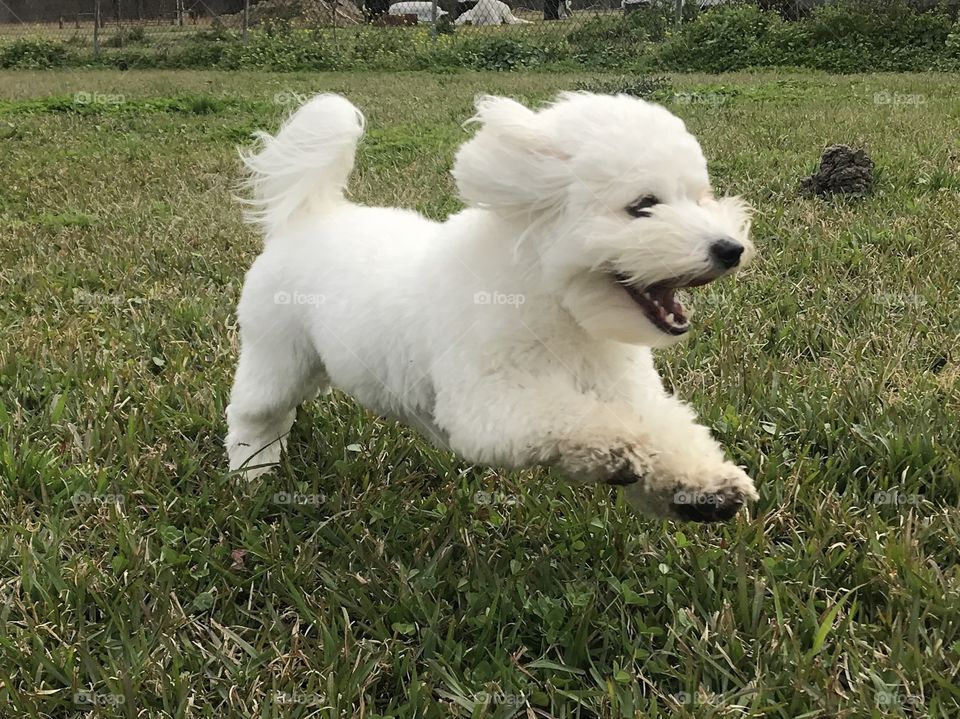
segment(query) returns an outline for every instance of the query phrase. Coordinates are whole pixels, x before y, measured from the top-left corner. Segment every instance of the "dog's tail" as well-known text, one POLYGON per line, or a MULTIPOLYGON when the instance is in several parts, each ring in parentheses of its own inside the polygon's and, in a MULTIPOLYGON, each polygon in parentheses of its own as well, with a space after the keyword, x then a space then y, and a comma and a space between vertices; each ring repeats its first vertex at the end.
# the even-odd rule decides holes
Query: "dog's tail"
POLYGON ((249 171, 248 184, 252 198, 247 201, 250 206, 247 216, 250 221, 261 226, 267 238, 292 219, 306 210, 322 212, 343 202, 344 189, 353 166, 356 146, 363 132, 364 118, 360 111, 344 98, 334 94, 321 94, 312 98, 287 119, 275 137, 263 132, 255 134, 260 146, 255 153, 240 155, 249 171))

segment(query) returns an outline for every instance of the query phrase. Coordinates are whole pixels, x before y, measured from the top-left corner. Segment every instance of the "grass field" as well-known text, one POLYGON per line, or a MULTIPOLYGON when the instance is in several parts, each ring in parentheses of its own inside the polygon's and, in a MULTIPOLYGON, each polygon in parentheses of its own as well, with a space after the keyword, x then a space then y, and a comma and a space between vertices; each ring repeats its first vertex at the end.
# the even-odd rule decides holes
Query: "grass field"
POLYGON ((503 473, 463 464, 336 394, 303 407, 278 476, 247 485, 225 472, 223 414, 237 349, 233 311, 243 275, 260 245, 231 196, 239 176, 236 149, 256 127, 274 128, 296 97, 321 89, 346 92, 369 116, 352 190, 357 201, 409 206, 439 218, 459 208, 448 171, 475 93, 488 90, 538 102, 585 79, 563 74, 246 74, 72 71, 0 74, 0 689, 0 717, 820 717, 960 717, 960 314, 960 101, 953 76, 775 74, 672 78, 677 95, 668 103, 701 139, 720 191, 743 193, 756 207, 757 262, 738 279, 696 290, 697 330, 685 344, 658 356, 667 383, 692 402, 738 462, 756 478, 762 500, 727 527, 692 526, 640 519, 606 490, 568 487, 544 472, 503 473), (796 190, 826 144, 840 141, 866 146, 878 165, 877 192, 864 201, 807 199, 796 190))

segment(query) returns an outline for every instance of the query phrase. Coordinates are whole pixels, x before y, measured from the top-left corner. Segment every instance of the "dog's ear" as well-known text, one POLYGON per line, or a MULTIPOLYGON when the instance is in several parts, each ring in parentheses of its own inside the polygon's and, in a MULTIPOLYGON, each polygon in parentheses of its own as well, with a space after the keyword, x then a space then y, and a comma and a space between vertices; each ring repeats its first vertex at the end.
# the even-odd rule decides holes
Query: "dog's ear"
POLYGON ((481 124, 481 128, 473 138, 461 147, 455 159, 453 174, 463 199, 472 205, 510 211, 548 209, 562 201, 564 188, 569 182, 568 155, 558 144, 540 115, 508 97, 481 96, 476 103, 477 113, 469 122, 481 124))

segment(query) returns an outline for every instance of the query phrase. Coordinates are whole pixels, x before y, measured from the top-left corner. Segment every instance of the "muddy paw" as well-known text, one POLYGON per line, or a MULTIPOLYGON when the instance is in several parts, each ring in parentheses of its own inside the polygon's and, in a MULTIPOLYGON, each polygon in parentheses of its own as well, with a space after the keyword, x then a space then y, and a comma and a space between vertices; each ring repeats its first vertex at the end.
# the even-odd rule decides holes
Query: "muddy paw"
POLYGON ((676 492, 670 506, 675 516, 683 521, 704 522, 718 522, 730 520, 743 506, 745 498, 742 493, 734 489, 725 489, 715 493, 706 493, 686 491, 681 490, 676 492))
POLYGON ((752 480, 740 469, 732 466, 721 477, 698 488, 688 487, 680 487, 673 495, 670 504, 670 510, 674 516, 684 521, 703 522, 716 522, 727 521, 734 517, 746 501, 758 499, 752 480))

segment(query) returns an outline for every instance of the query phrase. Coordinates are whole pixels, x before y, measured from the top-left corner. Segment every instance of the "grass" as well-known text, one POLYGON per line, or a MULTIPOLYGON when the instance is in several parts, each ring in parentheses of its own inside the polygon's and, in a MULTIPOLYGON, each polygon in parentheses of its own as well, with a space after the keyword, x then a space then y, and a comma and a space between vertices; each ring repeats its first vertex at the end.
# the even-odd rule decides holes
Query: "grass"
POLYGON ((740 278, 695 292, 698 330, 686 344, 658 356, 667 383, 694 404, 733 456, 756 477, 762 500, 728 527, 700 527, 639 519, 606 490, 567 487, 550 474, 473 468, 431 448, 411 431, 371 416, 338 393, 303 407, 278 476, 248 485, 227 474, 222 451, 223 413, 237 349, 233 311, 243 275, 260 246, 231 197, 239 174, 235 148, 257 127, 275 128, 294 96, 322 89, 345 92, 368 113, 369 128, 351 190, 358 201, 408 206, 439 218, 459 208, 448 170, 476 92, 494 91, 537 102, 592 79, 581 75, 128 73, 81 71, 0 73, 0 475, 0 717, 875 717, 960 715, 960 432, 960 264, 960 153, 955 76, 774 74, 675 77, 667 102, 701 139, 720 191, 744 193, 755 206, 759 261, 740 278), (878 163, 877 192, 861 202, 800 197, 798 183, 833 141, 863 145, 878 163), (922 102, 874 104, 880 92, 922 96, 922 102))

